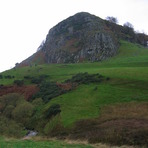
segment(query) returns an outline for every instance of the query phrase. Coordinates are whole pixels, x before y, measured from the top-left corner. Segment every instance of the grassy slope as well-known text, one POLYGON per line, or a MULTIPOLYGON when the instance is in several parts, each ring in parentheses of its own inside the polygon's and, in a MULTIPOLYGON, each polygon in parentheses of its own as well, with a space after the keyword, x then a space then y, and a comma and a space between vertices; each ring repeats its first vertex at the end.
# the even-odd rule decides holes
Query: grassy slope
MULTIPOLYGON (((134 44, 123 41, 121 41, 121 45, 119 53, 116 57, 107 60, 103 62, 90 63, 68 64, 56 64, 44 65, 33 67, 27 67, 19 69, 4 72, 3 75, 14 75, 16 79, 23 79, 24 76, 28 75, 35 76, 39 75, 44 74, 50 75, 50 79, 56 81, 63 81, 75 74, 81 72, 95 73, 99 73, 112 79, 108 82, 104 82, 100 84, 82 85, 77 88, 77 89, 70 92, 66 94, 60 96, 54 99, 45 106, 45 108, 49 106, 54 103, 60 103, 62 110, 61 115, 62 123, 66 126, 68 126, 80 119, 93 118, 98 116, 100 109, 103 105, 123 102, 138 101, 148 101, 148 49, 134 44)), ((4 80, 0 80, 0 84, 12 84, 13 80, 2 79, 4 80)), ((26 85, 30 83, 26 81, 26 85)))
POLYGON ((104 75, 112 78, 110 82, 105 82, 100 84, 82 85, 75 90, 71 92, 58 97, 50 102, 47 106, 48 107, 53 103, 59 103, 62 107, 62 111, 61 115, 63 124, 66 126, 70 125, 76 121, 81 119, 97 117, 100 111, 100 109, 103 105, 115 103, 135 101, 148 101, 148 49, 142 48, 127 42, 122 42, 122 46, 121 46, 119 55, 104 62, 100 63, 90 63, 75 65, 68 65, 73 67, 73 69, 71 68, 70 75, 77 71, 82 72, 86 71, 90 73, 94 73, 98 72, 104 75))
POLYGON ((115 103, 120 103, 134 101, 148 101, 148 93, 146 89, 130 88, 132 87, 125 85, 126 86, 123 85, 103 84, 104 83, 100 84, 83 85, 77 88, 76 90, 58 97, 47 104, 47 108, 52 104, 57 103, 61 105, 62 109, 61 115, 63 124, 67 126, 78 120, 82 119, 91 118, 97 117, 99 114, 100 108, 104 105, 115 103), (97 86, 97 90, 95 89, 97 86))
MULTIPOLYGON (((108 76, 114 78, 118 78, 136 80, 141 80, 148 81, 148 49, 134 44, 123 41, 121 41, 121 46, 119 50, 119 54, 115 57, 109 59, 103 62, 89 63, 69 64, 57 64, 39 65, 35 67, 26 67, 19 69, 6 71, 1 74, 6 75, 14 75, 16 80, 17 79, 21 79, 25 76, 28 75, 35 76, 43 74, 51 75, 50 76, 51 79, 57 81, 63 81, 68 78, 77 73, 81 72, 98 73, 98 72, 106 76, 108 76)), ((0 84, 11 84, 15 80, 13 79, 0 79, 0 84)))

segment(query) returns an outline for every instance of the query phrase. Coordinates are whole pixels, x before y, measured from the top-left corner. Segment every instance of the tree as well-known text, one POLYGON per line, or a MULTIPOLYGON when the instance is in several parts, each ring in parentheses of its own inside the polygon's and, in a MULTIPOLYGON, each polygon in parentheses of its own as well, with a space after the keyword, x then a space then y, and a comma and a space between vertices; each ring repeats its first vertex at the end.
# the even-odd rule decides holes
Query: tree
POLYGON ((10 105, 6 106, 6 107, 3 113, 5 117, 9 118, 9 120, 12 116, 12 111, 13 111, 15 107, 13 105, 10 105))
POLYGON ((23 96, 19 95, 21 94, 13 93, 9 93, 11 94, 4 95, 1 97, 0 98, 0 112, 3 112, 7 106, 11 105, 15 107, 22 102, 24 102, 25 101, 23 96))
POLYGON ((15 63, 15 67, 18 67, 19 65, 19 63, 15 63))
POLYGON ((111 16, 107 16, 106 19, 108 21, 112 23, 118 24, 116 23, 118 23, 118 19, 115 17, 111 16))
POLYGON ((135 38, 134 28, 132 24, 128 22, 127 22, 123 24, 124 30, 126 34, 128 34, 134 38, 135 38))
POLYGON ((45 40, 43 40, 40 45, 37 49, 37 51, 41 50, 44 46, 45 42, 45 40))
POLYGON ((130 28, 134 30, 134 28, 132 24, 128 22, 127 22, 122 25, 125 27, 126 27, 130 28))
POLYGON ((34 108, 32 104, 28 102, 24 102, 24 103, 17 105, 15 109, 13 110, 12 115, 13 118, 16 122, 21 123, 25 126, 27 126, 27 124, 28 124, 31 117, 33 113, 34 108))

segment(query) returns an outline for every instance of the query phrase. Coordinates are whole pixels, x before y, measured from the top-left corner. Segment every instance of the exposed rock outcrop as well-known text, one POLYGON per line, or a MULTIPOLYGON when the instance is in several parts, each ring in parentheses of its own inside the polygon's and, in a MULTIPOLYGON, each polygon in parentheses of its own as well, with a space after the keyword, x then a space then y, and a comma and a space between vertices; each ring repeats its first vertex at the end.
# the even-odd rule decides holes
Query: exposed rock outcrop
POLYGON ((41 47, 39 51, 29 58, 21 63, 23 65, 28 65, 31 63, 41 63, 40 61, 47 63, 66 63, 86 61, 98 61, 103 60, 109 57, 116 55, 118 47, 117 39, 116 38, 114 34, 107 26, 105 22, 105 21, 100 18, 85 12, 81 12, 74 15, 61 22, 49 30, 49 32, 44 43, 41 47), (38 58, 40 54, 43 57, 39 60, 38 58))

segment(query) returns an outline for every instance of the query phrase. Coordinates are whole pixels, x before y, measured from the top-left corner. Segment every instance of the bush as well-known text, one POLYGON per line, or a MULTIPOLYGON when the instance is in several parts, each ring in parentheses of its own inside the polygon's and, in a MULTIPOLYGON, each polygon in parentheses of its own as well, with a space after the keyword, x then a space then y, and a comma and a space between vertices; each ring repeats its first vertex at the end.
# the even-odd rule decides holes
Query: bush
POLYGON ((6 74, 5 79, 10 79, 14 78, 14 76, 8 75, 7 76, 6 74))
POLYGON ((26 128, 29 123, 31 117, 33 113, 33 109, 34 109, 32 104, 29 103, 29 102, 26 102, 22 103, 16 106, 17 107, 13 110, 12 115, 13 119, 19 123, 23 124, 26 128))
POLYGON ((0 88, 3 88, 4 85, 2 84, 0 84, 0 88))
POLYGON ((38 77, 32 77, 31 80, 32 83, 39 84, 43 82, 43 80, 44 82, 46 78, 50 76, 46 75, 41 75, 38 77))
POLYGON ((58 96, 63 93, 63 90, 56 85, 56 83, 52 82, 43 82, 39 85, 40 91, 36 93, 33 97, 33 99, 38 98, 42 98, 45 103, 46 103, 53 98, 57 96, 58 96))
POLYGON ((21 104, 19 103, 25 101, 23 97, 23 96, 20 95, 16 93, 12 93, 10 94, 5 95, 1 97, 0 98, 0 111, 3 112, 6 108, 7 107, 10 105, 15 107, 19 104, 21 104))
POLYGON ((58 115, 52 118, 51 119, 45 126, 44 129, 44 131, 43 131, 45 135, 50 136, 56 136, 61 135, 61 131, 62 132, 64 128, 62 127, 60 115, 58 115))
POLYGON ((24 85, 24 81, 22 80, 14 80, 14 84, 18 85, 16 86, 20 86, 24 85))
POLYGON ((22 130, 23 132, 23 127, 22 127, 19 125, 14 121, 2 116, 0 116, 0 135, 3 136, 1 135, 9 137, 14 137, 18 138, 24 136, 22 133, 23 133, 22 130))
POLYGON ((0 75, 0 79, 3 79, 3 75, 0 75))
POLYGON ((11 94, 5 95, 1 97, 0 98, 0 134, 2 135, 15 137, 19 137, 22 135, 23 127, 28 127, 29 124, 30 126, 31 119, 34 109, 33 105, 25 100, 24 99, 21 95, 13 93, 11 94))
POLYGON ((32 78, 28 75, 24 76, 24 79, 30 79, 32 78))
POLYGON ((32 101, 32 104, 35 106, 39 106, 43 105, 43 100, 40 98, 36 98, 36 99, 32 101))
POLYGON ((7 105, 3 113, 4 116, 10 119, 11 117, 12 119, 12 111, 13 111, 15 107, 12 105, 7 105))
POLYGON ((81 84, 86 84, 100 82, 105 78, 101 75, 99 74, 88 74, 87 72, 85 73, 79 73, 75 75, 70 79, 69 79, 64 82, 76 83, 81 84))
POLYGON ((50 106, 45 112, 45 118, 52 118, 50 117, 55 116, 61 112, 60 105, 58 104, 54 104, 50 106))

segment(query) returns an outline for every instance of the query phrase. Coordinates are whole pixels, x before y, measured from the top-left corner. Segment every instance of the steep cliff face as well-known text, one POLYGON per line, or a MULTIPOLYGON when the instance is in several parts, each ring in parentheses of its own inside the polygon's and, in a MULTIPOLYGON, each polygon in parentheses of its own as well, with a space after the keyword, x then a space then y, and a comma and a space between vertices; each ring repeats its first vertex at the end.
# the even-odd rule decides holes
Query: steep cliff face
POLYGON ((61 22, 55 26, 51 29, 50 29, 45 42, 41 47, 39 51, 29 58, 21 63, 23 65, 27 65, 30 63, 41 63, 36 61, 43 61, 46 63, 70 63, 74 62, 91 61, 98 61, 106 59, 106 58, 114 56, 117 52, 117 40, 112 31, 107 27, 105 21, 100 18, 85 12, 81 12, 74 15, 61 22), (42 59, 38 60, 38 55, 42 55, 42 59))

